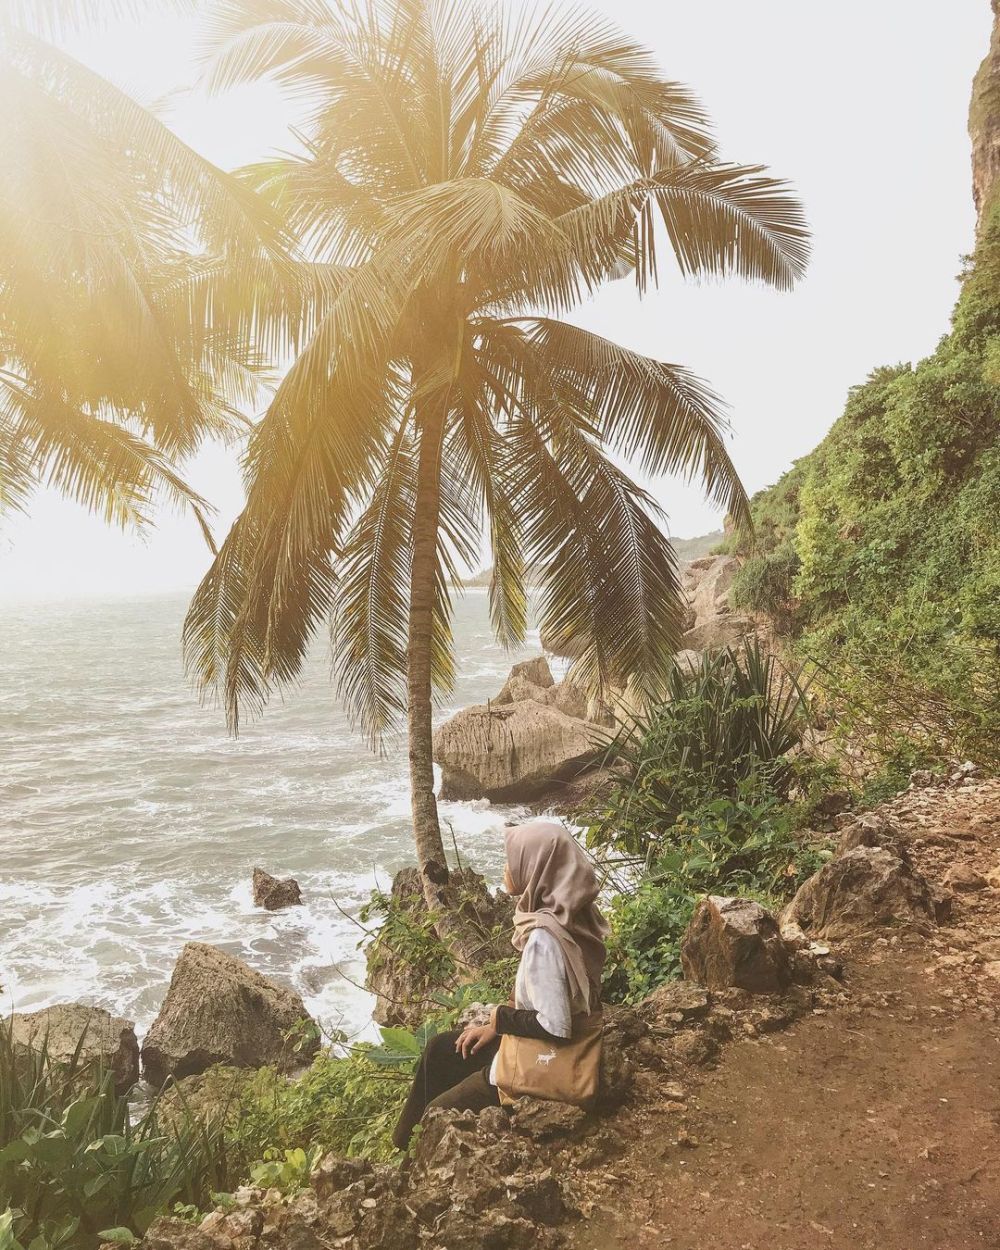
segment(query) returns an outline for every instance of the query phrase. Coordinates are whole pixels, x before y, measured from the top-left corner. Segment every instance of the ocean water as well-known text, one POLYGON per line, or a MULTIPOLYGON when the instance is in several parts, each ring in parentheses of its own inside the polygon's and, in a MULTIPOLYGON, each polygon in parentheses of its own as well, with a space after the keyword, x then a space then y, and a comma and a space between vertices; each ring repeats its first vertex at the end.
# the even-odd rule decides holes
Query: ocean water
MULTIPOLYGON (((234 740, 227 735, 221 710, 200 706, 182 670, 179 639, 186 598, 171 596, 5 606, 0 614, 0 1011, 32 1010, 61 1001, 91 1002, 134 1020, 141 1034, 154 1019, 183 942, 193 939, 221 946, 269 976, 293 985, 322 1025, 360 1035, 370 1029, 370 998, 363 989, 357 914, 375 884, 387 888, 396 869, 412 861, 404 743, 392 741, 380 759, 352 729, 331 687, 327 649, 318 644, 300 684, 234 740), (306 905, 273 914, 253 906, 250 883, 253 866, 300 881, 306 905)), ((513 661, 540 651, 536 634, 521 654, 506 653, 491 637, 485 591, 472 589, 455 602, 458 687, 439 716, 497 693, 513 661)), ((514 809, 449 803, 440 806, 463 859, 498 884, 502 868, 501 826, 514 809)))

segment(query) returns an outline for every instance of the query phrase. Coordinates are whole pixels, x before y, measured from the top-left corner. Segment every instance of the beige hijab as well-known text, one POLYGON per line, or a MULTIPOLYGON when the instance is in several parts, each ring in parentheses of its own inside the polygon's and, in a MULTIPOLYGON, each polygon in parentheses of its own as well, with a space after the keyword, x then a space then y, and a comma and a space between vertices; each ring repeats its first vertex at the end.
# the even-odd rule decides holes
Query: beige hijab
POLYGON ((543 927, 559 941, 567 966, 571 987, 590 1010, 591 986, 599 987, 606 952, 604 938, 609 928, 596 904, 599 888, 595 872, 587 856, 566 829, 553 822, 533 822, 505 830, 506 855, 513 895, 518 896, 514 914, 513 946, 522 951, 531 931, 543 927))

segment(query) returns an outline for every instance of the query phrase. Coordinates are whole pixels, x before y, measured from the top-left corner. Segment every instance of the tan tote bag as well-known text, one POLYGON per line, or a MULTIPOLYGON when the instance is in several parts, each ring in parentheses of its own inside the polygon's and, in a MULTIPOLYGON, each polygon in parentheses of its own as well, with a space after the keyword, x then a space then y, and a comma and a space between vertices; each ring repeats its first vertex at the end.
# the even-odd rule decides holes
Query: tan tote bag
POLYGON ((602 1012, 574 1017, 573 1036, 568 1040, 549 1042, 507 1034, 501 1036, 495 1075, 501 1103, 508 1106, 522 1096, 565 1103, 589 1109, 596 1100, 599 1087, 603 1026, 602 1012))

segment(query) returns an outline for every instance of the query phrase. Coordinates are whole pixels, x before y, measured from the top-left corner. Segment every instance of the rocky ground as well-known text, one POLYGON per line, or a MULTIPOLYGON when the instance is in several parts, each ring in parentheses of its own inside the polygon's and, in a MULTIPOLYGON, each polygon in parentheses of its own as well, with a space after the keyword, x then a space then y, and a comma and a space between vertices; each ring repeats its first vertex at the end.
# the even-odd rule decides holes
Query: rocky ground
POLYGON ((568 1244, 581 1250, 670 1246, 682 1250, 799 1250, 806 1246, 848 1250, 957 1250, 1000 1246, 1000 782, 968 782, 954 788, 917 787, 880 810, 895 824, 918 872, 944 886, 953 914, 936 932, 861 936, 836 949, 846 968, 842 992, 830 994, 786 1031, 750 1036, 726 1049, 722 1062, 692 1074, 680 1090, 675 1079, 646 1081, 645 1095, 610 1128, 614 1159, 604 1169, 577 1173, 578 1204, 588 1216, 568 1231, 568 1244))
MULTIPOLYGON (((838 857, 823 872, 829 889, 812 888, 786 916, 813 925, 813 943, 794 936, 787 953, 791 979, 780 994, 671 982, 638 1007, 609 1011, 603 1105, 594 1113, 522 1099, 515 1112, 437 1113, 428 1118, 413 1158, 402 1170, 327 1157, 314 1175, 312 1188, 294 1197, 251 1189, 239 1192, 237 1209, 212 1212, 199 1226, 161 1219, 143 1239, 147 1250, 411 1250, 524 1250, 676 1247, 697 1250, 802 1250, 806 1247, 955 1250, 1000 1244, 1000 784, 960 773, 940 786, 921 776, 907 793, 860 820, 846 817, 838 857), (819 931, 865 913, 884 922, 889 904, 910 914, 828 945, 819 931), (867 855, 871 868, 864 891, 843 897, 836 890, 849 878, 855 885, 867 855)), ((746 908, 730 910, 714 899, 714 923, 755 923, 746 908)), ((754 957, 774 958, 775 924, 769 916, 765 946, 754 957)), ((733 931, 735 950, 745 953, 743 929, 733 931)))

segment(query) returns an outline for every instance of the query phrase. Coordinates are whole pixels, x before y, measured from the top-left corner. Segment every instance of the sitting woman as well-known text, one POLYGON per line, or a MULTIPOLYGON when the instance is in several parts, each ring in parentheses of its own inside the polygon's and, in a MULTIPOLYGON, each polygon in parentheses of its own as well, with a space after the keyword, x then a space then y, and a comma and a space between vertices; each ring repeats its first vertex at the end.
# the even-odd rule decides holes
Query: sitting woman
POLYGON ((558 1047, 575 1038, 600 1009, 600 979, 605 956, 606 923, 596 905, 599 887, 594 869, 585 853, 562 826, 548 822, 535 822, 505 830, 506 866, 503 885, 517 900, 514 916, 513 946, 522 952, 516 978, 513 1004, 494 1007, 490 1024, 439 1034, 428 1044, 419 1062, 409 1096, 392 1139, 399 1150, 407 1149, 413 1129, 429 1107, 477 1111, 501 1103, 501 1092, 516 1096, 517 1090, 506 1091, 499 1076, 501 1040, 505 1035, 550 1043, 553 1054, 539 1056, 541 1087, 536 1096, 560 1097, 558 1091, 543 1089, 550 1060, 558 1047))

